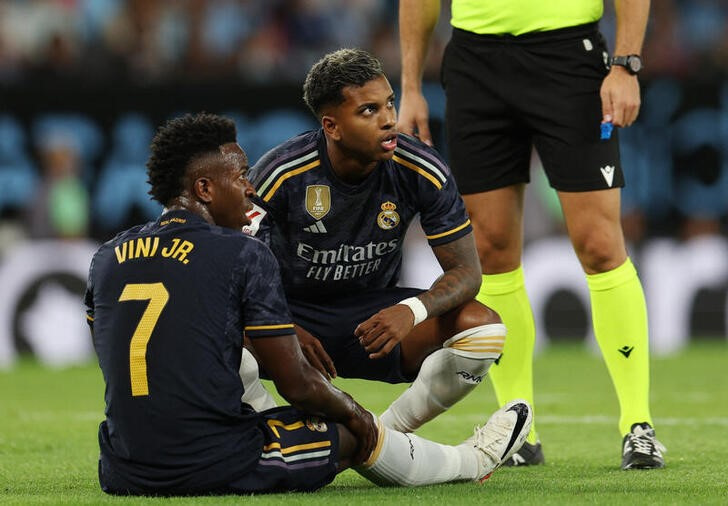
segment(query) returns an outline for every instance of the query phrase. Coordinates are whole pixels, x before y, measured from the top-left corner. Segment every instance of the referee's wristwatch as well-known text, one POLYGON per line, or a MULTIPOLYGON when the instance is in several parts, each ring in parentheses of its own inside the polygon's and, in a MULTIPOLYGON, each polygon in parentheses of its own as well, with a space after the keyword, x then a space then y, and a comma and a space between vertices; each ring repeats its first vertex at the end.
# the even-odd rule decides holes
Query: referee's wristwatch
POLYGON ((642 60, 640 56, 636 54, 632 54, 624 56, 612 56, 610 60, 610 65, 616 65, 624 67, 630 75, 636 75, 642 70, 643 66, 642 60))

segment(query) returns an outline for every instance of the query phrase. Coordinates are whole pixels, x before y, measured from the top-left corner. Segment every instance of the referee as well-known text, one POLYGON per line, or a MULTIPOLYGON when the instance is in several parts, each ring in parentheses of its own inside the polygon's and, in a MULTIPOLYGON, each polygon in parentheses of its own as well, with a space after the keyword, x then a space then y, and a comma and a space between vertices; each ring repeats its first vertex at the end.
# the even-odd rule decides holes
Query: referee
MULTIPOLYGON (((522 267, 524 189, 529 180, 529 163, 532 146, 537 150, 550 183, 558 194, 571 242, 584 271, 590 293, 594 331, 617 393, 621 412, 619 421, 623 469, 663 468, 665 448, 656 439, 649 407, 649 362, 646 307, 641 283, 627 253, 620 221, 620 188, 625 185, 620 159, 617 127, 628 127, 636 120, 640 106, 639 71, 643 68, 640 54, 649 13, 649 0, 615 0, 617 20, 615 52, 610 53, 597 26, 604 9, 603 0, 452 0, 452 37, 444 52, 441 76, 447 99, 446 124, 451 167, 472 221, 483 274, 478 300, 498 311, 506 325, 509 337, 499 364, 490 370, 499 404, 518 396, 533 402, 532 360, 535 338, 533 316, 525 289, 522 267)), ((427 104, 422 93, 422 76, 429 40, 440 13, 440 0, 400 0, 399 25, 402 56, 402 93, 398 128, 431 144, 427 104)), ((535 423, 525 446, 509 460, 509 465, 533 465, 545 462, 535 423)))

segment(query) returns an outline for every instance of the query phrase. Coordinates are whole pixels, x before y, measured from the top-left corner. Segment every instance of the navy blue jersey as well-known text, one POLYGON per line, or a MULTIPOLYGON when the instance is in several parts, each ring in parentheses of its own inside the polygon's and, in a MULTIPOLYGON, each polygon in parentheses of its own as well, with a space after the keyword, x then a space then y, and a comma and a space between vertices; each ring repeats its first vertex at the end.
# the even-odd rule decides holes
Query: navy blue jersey
POLYGON ((264 243, 239 232, 210 225, 197 215, 182 210, 163 214, 159 220, 123 232, 100 248, 91 262, 86 300, 94 344, 105 381, 106 420, 100 426, 101 478, 119 475, 117 482, 128 483, 134 490, 176 493, 191 493, 210 490, 239 477, 257 464, 264 443, 257 413, 239 401, 244 390, 239 374, 244 331, 251 339, 293 333, 292 319, 286 303, 275 258, 264 243))
POLYGON ((286 294, 295 297, 318 295, 328 296, 352 293, 360 290, 396 286, 400 272, 403 238, 412 219, 419 213, 423 229, 431 246, 445 244, 468 234, 472 229, 462 200, 448 167, 436 151, 412 137, 400 133, 393 158, 383 162, 360 184, 350 185, 337 178, 328 161, 324 132, 319 129, 293 138, 267 153, 248 173, 258 194, 249 232, 259 236, 269 244, 280 264, 286 294))

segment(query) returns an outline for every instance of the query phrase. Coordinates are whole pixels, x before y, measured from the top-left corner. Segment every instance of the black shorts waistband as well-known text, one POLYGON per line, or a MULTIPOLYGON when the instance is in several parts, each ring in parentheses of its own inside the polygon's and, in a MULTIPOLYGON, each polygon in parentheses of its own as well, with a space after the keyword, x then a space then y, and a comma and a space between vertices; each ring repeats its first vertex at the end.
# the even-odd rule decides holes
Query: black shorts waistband
POLYGON ((528 44, 549 42, 579 38, 592 35, 598 32, 598 21, 586 24, 545 31, 531 32, 519 35, 505 34, 479 34, 453 27, 452 38, 454 42, 499 43, 528 44))

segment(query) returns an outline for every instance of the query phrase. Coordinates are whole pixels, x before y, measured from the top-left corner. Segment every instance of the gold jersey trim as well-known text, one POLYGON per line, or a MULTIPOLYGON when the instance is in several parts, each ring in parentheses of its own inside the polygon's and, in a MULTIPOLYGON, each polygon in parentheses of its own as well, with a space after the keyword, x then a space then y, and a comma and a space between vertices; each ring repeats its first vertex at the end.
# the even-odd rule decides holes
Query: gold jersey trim
POLYGON ((451 230, 436 234, 430 235, 426 235, 426 238, 429 240, 437 239, 457 232, 471 224, 469 218, 465 223, 451 230))

